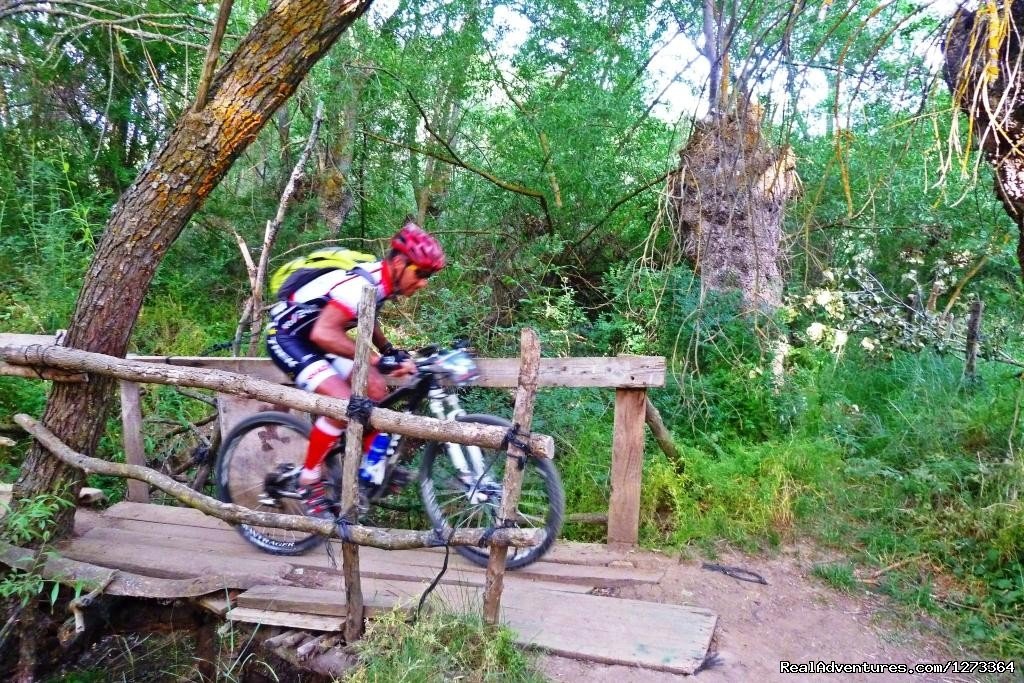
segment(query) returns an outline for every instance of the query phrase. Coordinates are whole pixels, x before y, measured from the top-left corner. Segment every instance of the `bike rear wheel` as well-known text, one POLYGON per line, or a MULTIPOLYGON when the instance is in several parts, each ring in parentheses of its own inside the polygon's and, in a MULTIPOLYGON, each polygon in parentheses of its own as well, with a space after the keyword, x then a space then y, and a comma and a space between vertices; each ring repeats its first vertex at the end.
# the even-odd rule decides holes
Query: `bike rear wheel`
MULTIPOLYGON (((420 470, 420 491, 425 510, 435 528, 446 534, 453 528, 493 526, 500 511, 505 468, 509 460, 505 451, 481 449, 484 461, 486 485, 476 482, 466 485, 447 454, 443 443, 431 442, 426 445, 420 470)), ((564 515, 564 493, 558 472, 550 460, 530 457, 523 473, 523 483, 515 526, 522 528, 542 528, 545 536, 539 545, 527 548, 509 547, 506 562, 507 570, 523 567, 539 559, 548 551, 560 532, 564 515)), ((486 567, 489 557, 489 547, 454 546, 457 552, 476 564, 486 567)), ((497 416, 474 414, 456 418, 460 421, 510 428, 513 423, 497 416)))
MULTIPOLYGON (((295 491, 298 470, 303 464, 308 444, 310 424, 297 416, 279 412, 262 412, 248 417, 235 426, 224 439, 218 454, 216 469, 218 498, 224 502, 237 504, 256 511, 301 515, 305 514, 300 499, 286 495, 295 491)), ((243 524, 236 528, 247 541, 266 552, 278 555, 299 555, 318 547, 326 539, 319 535, 296 531, 243 524)), ((327 477, 328 486, 333 488, 333 482, 327 477)))

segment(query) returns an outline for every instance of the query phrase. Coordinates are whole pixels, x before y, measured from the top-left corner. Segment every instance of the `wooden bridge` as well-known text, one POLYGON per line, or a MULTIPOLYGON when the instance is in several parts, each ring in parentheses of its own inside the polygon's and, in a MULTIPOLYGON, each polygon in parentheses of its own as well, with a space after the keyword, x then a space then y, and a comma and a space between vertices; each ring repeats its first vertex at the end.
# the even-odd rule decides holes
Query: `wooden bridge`
MULTIPOLYGON (((295 558, 268 555, 247 544, 228 524, 189 508, 122 502, 99 513, 82 507, 76 513, 74 537, 57 548, 61 557, 99 567, 119 570, 120 582, 110 585, 110 593, 191 600, 228 620, 263 625, 278 635, 284 629, 331 634, 343 630, 346 612, 343 578, 325 547, 295 558)), ((659 583, 666 571, 645 563, 629 550, 615 550, 599 544, 558 543, 543 560, 506 575, 501 618, 524 646, 573 658, 692 675, 706 658, 716 623, 716 614, 704 609, 612 597, 621 587, 659 583)), ((414 609, 430 581, 441 571, 444 549, 389 551, 363 547, 359 563, 367 615, 395 608, 414 609)), ((427 604, 459 612, 479 613, 485 572, 451 552, 449 566, 427 604)), ((340 543, 333 543, 333 555, 340 558, 340 543)), ((0 491, 0 502, 4 502, 10 491, 0 491)))
MULTIPOLYGON (((636 541, 646 388, 664 383, 664 359, 632 357, 611 359, 547 359, 541 374, 541 386, 602 386, 616 389, 611 498, 608 519, 609 546, 559 543, 543 560, 505 576, 500 620, 515 631, 521 644, 570 657, 685 674, 694 673, 707 656, 717 617, 705 609, 617 598, 616 588, 661 582, 664 571, 637 563, 631 550, 636 541)), ((302 557, 276 557, 249 546, 224 522, 193 509, 126 501, 99 513, 83 509, 77 511, 74 537, 59 547, 61 557, 84 564, 91 573, 118 570, 106 591, 114 595, 192 599, 227 620, 253 623, 276 629, 296 629, 295 633, 342 631, 346 620, 345 584, 333 558, 342 556, 340 542, 302 557)), ((382 550, 364 547, 359 564, 366 617, 381 609, 414 609, 429 582, 439 574, 445 557, 444 549, 382 550)), ((487 573, 453 554, 433 598, 456 612, 479 612, 487 573)), ((137 358, 163 364, 213 367, 281 381, 264 359, 137 358)), ((144 462, 139 435, 138 386, 122 380, 126 460, 144 462)), ((505 359, 481 359, 483 386, 509 386, 510 363, 505 359)), ((255 407, 236 398, 219 402, 222 427, 230 427, 231 417, 250 412, 255 407)), ((129 487, 129 497, 148 498, 148 490, 129 487)), ((16 374, 20 368, 5 366, 0 374, 16 374)), ((64 374, 57 381, 76 381, 76 377, 64 374)), ((338 643, 332 635, 317 643, 338 643)))

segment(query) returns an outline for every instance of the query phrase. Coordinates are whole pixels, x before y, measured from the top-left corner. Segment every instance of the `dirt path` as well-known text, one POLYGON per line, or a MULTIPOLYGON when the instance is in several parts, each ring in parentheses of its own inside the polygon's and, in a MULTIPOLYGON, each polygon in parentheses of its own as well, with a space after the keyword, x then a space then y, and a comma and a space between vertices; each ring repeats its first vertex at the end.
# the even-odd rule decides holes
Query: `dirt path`
MULTIPOLYGON (((950 652, 937 638, 911 633, 911 627, 898 625, 884 599, 867 592, 848 594, 832 590, 811 574, 814 565, 827 559, 813 549, 797 546, 785 549, 774 558, 754 557, 730 552, 714 562, 753 570, 765 578, 767 585, 742 581, 702 568, 700 561, 683 560, 649 552, 630 553, 629 559, 638 567, 667 567, 666 577, 660 585, 621 588, 620 597, 705 607, 718 612, 719 619, 712 649, 712 665, 699 672, 693 679, 696 683, 733 683, 773 681, 802 682, 832 681, 836 683, 899 681, 963 683, 981 680, 967 675, 905 675, 885 673, 781 674, 780 662, 900 663, 905 664, 970 659, 965 653, 950 652)), ((683 676, 619 666, 605 666, 546 655, 540 661, 543 672, 553 680, 577 683, 655 683, 685 680, 683 676)))

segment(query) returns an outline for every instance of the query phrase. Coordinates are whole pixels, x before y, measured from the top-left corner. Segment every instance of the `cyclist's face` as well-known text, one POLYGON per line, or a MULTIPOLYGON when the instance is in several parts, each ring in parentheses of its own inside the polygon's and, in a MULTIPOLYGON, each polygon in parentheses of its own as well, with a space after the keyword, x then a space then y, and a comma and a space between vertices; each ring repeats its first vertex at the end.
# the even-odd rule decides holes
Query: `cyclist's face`
POLYGON ((396 280, 396 290, 404 296, 410 296, 426 286, 428 281, 429 276, 406 259, 402 257, 397 264, 399 268, 396 280))

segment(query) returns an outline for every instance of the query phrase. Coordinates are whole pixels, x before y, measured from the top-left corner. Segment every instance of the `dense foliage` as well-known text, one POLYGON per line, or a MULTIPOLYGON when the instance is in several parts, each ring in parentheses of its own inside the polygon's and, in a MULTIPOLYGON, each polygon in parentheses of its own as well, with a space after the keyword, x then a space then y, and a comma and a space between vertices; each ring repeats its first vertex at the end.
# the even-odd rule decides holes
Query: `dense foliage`
MULTIPOLYGON (((276 121, 241 158, 161 266, 135 330, 134 351, 198 355, 233 337, 249 283, 237 238, 256 250, 321 101, 326 113, 321 139, 273 251, 275 264, 304 245, 331 241, 378 252, 401 218, 412 212, 442 238, 452 264, 421 294, 387 313, 396 340, 407 346, 469 334, 484 355, 513 355, 522 324, 540 330, 546 355, 659 354, 670 358, 669 386, 651 393, 681 449, 681 461, 670 461, 651 443, 644 470, 642 540, 652 546, 778 545, 808 531, 864 565, 891 567, 879 586, 920 609, 944 616, 967 645, 1001 656, 1024 657, 1024 485, 1022 291, 1013 254, 1014 230, 992 193, 989 170, 970 154, 926 52, 939 21, 910 2, 807 16, 753 3, 728 48, 736 70, 768 110, 763 132, 795 150, 804 193, 787 213, 789 305, 773 314, 751 315, 732 294, 703 292, 697 272, 678 260, 673 227, 666 221, 661 190, 689 129, 690 109, 674 121, 654 65, 667 45, 700 44, 700 17, 682 3, 484 2, 415 3, 402 0, 357 24, 316 68, 276 121), (976 378, 964 376, 964 326, 973 300, 984 301, 982 358, 976 378), (828 98, 811 97, 826 83, 828 98)), ((162 2, 106 2, 96 23, 39 10, 2 18, 0 31, 0 330, 44 334, 66 325, 85 269, 112 205, 194 93, 211 18, 209 4, 183 3, 170 15, 162 2)), ((571 513, 601 511, 608 503, 612 414, 610 392, 551 390, 539 399, 535 428, 555 435, 571 513)), ((182 425, 203 418, 208 407, 171 391, 151 389, 145 399, 154 462, 196 445, 182 425)), ((0 430, 14 412, 41 412, 42 383, 0 377, 0 430)), ((267 8, 265 1, 236 1, 226 48, 267 8)), ((507 397, 481 391, 467 397, 481 408, 509 412, 507 397)), ((0 480, 14 479, 20 458, 4 452, 0 480)), ((680 55, 673 81, 689 82, 693 71, 680 55)), ((120 458, 115 424, 102 455, 120 458)), ((596 538, 594 527, 568 527, 573 538, 596 538)), ((699 82, 684 103, 701 101, 699 82)))

